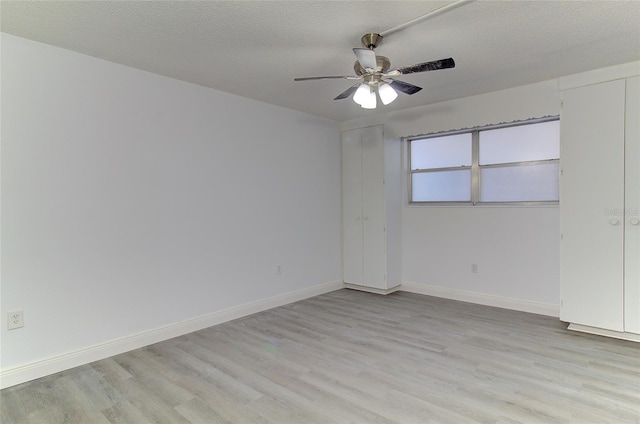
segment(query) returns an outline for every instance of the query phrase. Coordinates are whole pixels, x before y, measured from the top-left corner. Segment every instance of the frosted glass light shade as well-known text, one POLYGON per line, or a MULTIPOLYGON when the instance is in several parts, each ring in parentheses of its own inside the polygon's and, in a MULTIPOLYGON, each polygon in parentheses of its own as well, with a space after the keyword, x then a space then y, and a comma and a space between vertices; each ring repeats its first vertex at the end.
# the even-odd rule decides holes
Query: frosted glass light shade
POLYGON ((387 105, 394 101, 398 96, 397 92, 388 84, 384 84, 379 87, 378 92, 381 100, 384 105, 387 105))
POLYGON ((377 105, 377 101, 375 91, 369 91, 369 92, 364 99, 361 105, 362 108, 369 109, 375 109, 377 105))
POLYGON ((368 85, 366 84, 361 84, 356 91, 353 97, 354 102, 355 102, 360 105, 364 104, 363 103, 369 95, 370 91, 371 91, 368 85))

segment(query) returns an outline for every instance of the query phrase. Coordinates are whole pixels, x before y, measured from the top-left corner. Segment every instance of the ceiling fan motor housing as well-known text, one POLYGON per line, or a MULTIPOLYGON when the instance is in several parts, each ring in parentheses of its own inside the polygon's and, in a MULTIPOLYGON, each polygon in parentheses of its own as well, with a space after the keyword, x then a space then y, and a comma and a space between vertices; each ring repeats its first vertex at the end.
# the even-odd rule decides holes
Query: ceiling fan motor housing
MULTIPOLYGON (((376 68, 374 72, 368 71, 361 65, 359 61, 356 61, 354 65, 354 70, 356 75, 364 77, 362 82, 371 86, 380 85, 382 81, 382 74, 387 72, 390 67, 390 62, 388 58, 383 56, 376 56, 376 68)), ((362 45, 366 48, 372 50, 379 46, 383 39, 382 35, 375 33, 369 33, 362 36, 361 41, 362 45)))
MULTIPOLYGON (((376 56, 376 73, 385 73, 389 70, 390 66, 390 62, 388 58, 384 56, 376 56)), ((354 65, 354 70, 356 75, 363 76, 368 74, 366 70, 357 60, 354 65)))

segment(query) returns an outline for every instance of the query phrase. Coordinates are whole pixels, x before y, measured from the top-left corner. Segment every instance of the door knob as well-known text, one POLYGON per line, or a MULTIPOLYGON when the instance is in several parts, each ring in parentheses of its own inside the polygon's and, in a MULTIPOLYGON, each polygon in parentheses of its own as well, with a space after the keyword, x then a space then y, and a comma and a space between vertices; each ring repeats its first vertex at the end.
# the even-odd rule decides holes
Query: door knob
POLYGON ((612 218, 608 220, 611 225, 618 225, 620 221, 618 221, 620 220, 616 218, 612 218))
POLYGON ((364 216, 363 220, 364 218, 364 220, 368 220, 368 216, 364 216))
POLYGON ((356 220, 360 220, 361 218, 362 217, 358 216, 357 215, 356 220))
POLYGON ((639 225, 640 223, 640 219, 636 218, 632 218, 631 220, 630 218, 630 223, 633 225, 639 225))

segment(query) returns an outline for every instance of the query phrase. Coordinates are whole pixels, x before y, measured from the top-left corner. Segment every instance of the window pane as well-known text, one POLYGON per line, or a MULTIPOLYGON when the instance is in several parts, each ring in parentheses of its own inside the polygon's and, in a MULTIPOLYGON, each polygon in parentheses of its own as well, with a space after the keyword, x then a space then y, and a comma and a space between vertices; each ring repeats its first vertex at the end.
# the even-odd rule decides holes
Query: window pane
POLYGON ((492 168, 480 168, 480 202, 488 202, 531 201, 557 201, 559 197, 559 163, 502 167, 492 168))
POLYGON ((412 174, 412 201, 470 201, 470 194, 471 174, 469 169, 464 170, 446 171, 440 171, 412 174))
POLYGON ((471 133, 417 140, 412 140, 410 144, 411 148, 411 170, 466 166, 470 166, 472 160, 471 133))
POLYGON ((480 165, 554 159, 559 158, 559 120, 491 130, 479 131, 479 161, 480 165))

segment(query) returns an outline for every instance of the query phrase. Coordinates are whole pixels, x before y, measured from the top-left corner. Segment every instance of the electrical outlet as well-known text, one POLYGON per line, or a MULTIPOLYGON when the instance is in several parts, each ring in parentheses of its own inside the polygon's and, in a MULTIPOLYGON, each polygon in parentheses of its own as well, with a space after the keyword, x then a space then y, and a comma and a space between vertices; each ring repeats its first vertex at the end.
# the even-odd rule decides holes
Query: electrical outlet
POLYGON ((474 273, 478 273, 478 264, 474 263, 472 264, 471 265, 471 272, 474 273))
POLYGON ((8 329, 10 330, 20 328, 24 326, 24 322, 23 311, 21 310, 13 310, 15 311, 8 312, 8 329))
POLYGON ((276 265, 275 269, 275 273, 277 274, 281 274, 282 273, 282 269, 281 265, 276 265))

